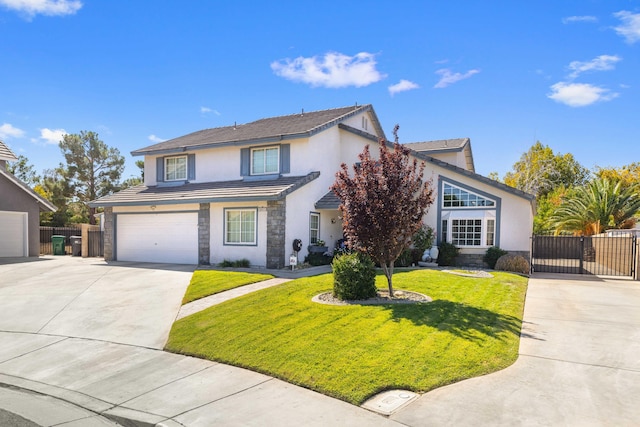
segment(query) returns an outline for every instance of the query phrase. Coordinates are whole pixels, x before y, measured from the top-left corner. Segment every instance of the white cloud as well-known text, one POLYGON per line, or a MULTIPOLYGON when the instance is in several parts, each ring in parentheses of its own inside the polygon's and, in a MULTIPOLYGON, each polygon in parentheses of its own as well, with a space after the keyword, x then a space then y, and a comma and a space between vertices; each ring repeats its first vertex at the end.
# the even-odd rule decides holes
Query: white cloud
POLYGON ((40 139, 44 140, 48 144, 53 144, 58 145, 62 139, 64 135, 68 133, 65 129, 52 129, 44 128, 40 130, 40 139))
POLYGON ((614 29, 618 34, 625 38, 626 41, 631 44, 640 41, 640 13, 635 14, 631 12, 627 11, 621 11, 613 14, 613 16, 617 18, 622 22, 620 26, 614 27, 614 29))
POLYGON ((597 17, 593 16, 570 16, 562 19, 562 23, 566 24, 578 22, 598 22, 598 21, 597 17))
POLYGON ((345 55, 337 52, 329 52, 320 57, 316 56, 308 58, 300 57, 293 59, 286 59, 272 62, 270 65, 275 74, 286 79, 309 84, 314 87, 338 88, 351 86, 362 87, 377 82, 386 77, 376 69, 375 55, 367 52, 362 52, 352 56, 345 55))
POLYGON ((0 5, 2 5, 9 9, 17 11, 25 14, 29 17, 32 17, 38 14, 53 16, 58 16, 74 14, 83 6, 82 2, 78 0, 0 0, 0 5))
POLYGON ((578 77, 581 73, 589 71, 605 71, 614 69, 614 64, 623 59, 621 57, 614 55, 601 55, 589 61, 585 62, 577 61, 572 61, 568 67, 572 71, 569 75, 571 79, 578 77))
POLYGON ((148 138, 149 140, 155 143, 158 143, 166 141, 166 139, 163 139, 153 134, 152 134, 148 136, 148 138))
POLYGON ((457 82, 468 78, 475 74, 479 73, 481 71, 477 69, 470 70, 463 74, 461 73, 454 73, 449 69, 439 69, 434 73, 441 75, 440 79, 433 88, 444 88, 452 84, 457 82))
POLYGON ((388 89, 391 96, 392 96, 397 93, 401 92, 406 91, 417 89, 421 86, 413 82, 407 80, 401 79, 399 83, 389 86, 388 89))
POLYGON ((18 138, 23 137, 25 133, 24 131, 20 129, 15 127, 8 123, 5 123, 0 126, 0 139, 4 139, 14 137, 18 138))
POLYGON ((589 84, 559 82, 551 86, 552 93, 548 94, 547 96, 557 102, 573 107, 581 107, 586 106, 603 101, 609 101, 620 95, 607 89, 589 84))
POLYGON ((200 107, 200 111, 203 115, 204 114, 212 113, 218 116, 220 116, 220 112, 214 109, 209 108, 209 107, 202 106, 200 107))

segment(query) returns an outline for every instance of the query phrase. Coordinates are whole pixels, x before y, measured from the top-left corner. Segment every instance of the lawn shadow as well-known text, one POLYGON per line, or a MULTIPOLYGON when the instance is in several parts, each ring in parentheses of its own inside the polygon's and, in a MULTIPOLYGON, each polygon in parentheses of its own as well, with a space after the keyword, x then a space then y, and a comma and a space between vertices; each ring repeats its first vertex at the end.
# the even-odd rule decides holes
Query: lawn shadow
POLYGON ((428 303, 413 305, 386 305, 386 309, 390 310, 395 321, 406 319, 419 326, 427 326, 448 332, 462 338, 473 341, 481 340, 477 333, 502 340, 505 333, 519 336, 521 332, 521 320, 514 316, 500 314, 484 309, 446 300, 435 300, 428 303))

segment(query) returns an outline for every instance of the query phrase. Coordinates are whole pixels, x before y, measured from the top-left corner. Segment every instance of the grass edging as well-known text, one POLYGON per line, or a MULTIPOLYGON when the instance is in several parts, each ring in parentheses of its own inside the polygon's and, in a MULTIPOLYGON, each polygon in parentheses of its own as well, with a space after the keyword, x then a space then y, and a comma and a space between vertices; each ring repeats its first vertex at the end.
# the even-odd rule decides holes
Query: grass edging
POLYGON ((189 285, 182 300, 183 305, 192 301, 242 286, 255 283, 273 278, 274 276, 270 274, 266 274, 246 272, 235 272, 215 270, 196 270, 193 274, 189 285))

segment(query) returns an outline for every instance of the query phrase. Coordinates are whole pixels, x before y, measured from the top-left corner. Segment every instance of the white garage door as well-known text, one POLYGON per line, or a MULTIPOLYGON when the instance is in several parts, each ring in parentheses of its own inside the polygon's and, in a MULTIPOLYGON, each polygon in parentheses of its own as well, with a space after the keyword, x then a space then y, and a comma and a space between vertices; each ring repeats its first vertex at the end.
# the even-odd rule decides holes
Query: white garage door
POLYGON ((123 261, 154 262, 185 264, 198 264, 198 230, 197 226, 198 216, 197 212, 182 213, 128 214, 117 214, 116 221, 116 259, 123 261))
POLYGON ((28 229, 27 220, 28 214, 25 212, 18 212, 0 211, 0 257, 19 257, 28 256, 28 229))

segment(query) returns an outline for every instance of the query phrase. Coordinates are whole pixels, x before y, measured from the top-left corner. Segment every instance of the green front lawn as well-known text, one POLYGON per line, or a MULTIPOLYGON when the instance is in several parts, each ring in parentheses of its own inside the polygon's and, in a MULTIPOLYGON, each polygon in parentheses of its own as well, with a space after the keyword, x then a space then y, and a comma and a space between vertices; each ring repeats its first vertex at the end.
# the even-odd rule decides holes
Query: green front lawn
POLYGON ((241 272, 234 272, 211 270, 196 270, 193 275, 182 302, 184 304, 211 295, 238 287, 270 279, 275 277, 269 274, 261 274, 241 272))
MULTIPOLYGON (((300 279, 234 299, 180 320, 173 325, 166 350, 197 356, 254 370, 357 404, 383 390, 397 388, 421 392, 505 368, 516 360, 527 279, 513 274, 494 272, 494 278, 470 278, 429 270, 416 270, 395 273, 394 288, 410 290, 426 294, 435 299, 431 303, 411 305, 362 306, 332 306, 312 303, 312 296, 332 289, 332 274, 300 279)), ((386 280, 380 274, 376 279, 379 287, 386 288, 386 280)))

